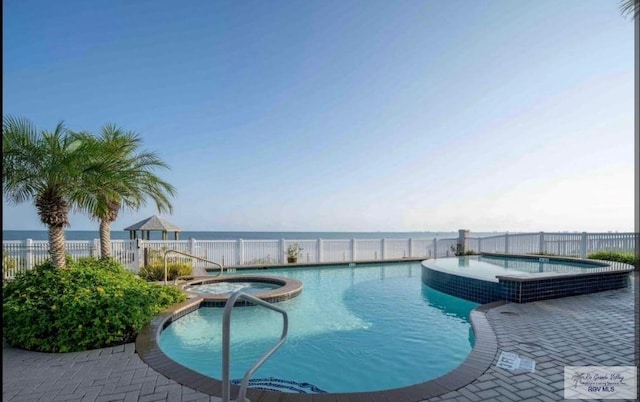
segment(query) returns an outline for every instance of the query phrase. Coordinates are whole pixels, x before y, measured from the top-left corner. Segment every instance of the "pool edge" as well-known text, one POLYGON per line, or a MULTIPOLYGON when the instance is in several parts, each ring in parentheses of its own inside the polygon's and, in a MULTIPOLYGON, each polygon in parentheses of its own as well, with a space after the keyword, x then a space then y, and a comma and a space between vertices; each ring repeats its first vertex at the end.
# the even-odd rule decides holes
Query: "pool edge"
MULTIPOLYGON (((472 382, 484 373, 491 365, 497 353, 497 338, 486 317, 486 313, 493 308, 509 303, 502 300, 478 306, 470 312, 470 319, 475 338, 475 342, 471 351, 464 361, 454 369, 435 379, 405 387, 380 391, 345 393, 310 394, 281 393, 248 388, 247 397, 253 402, 278 401, 282 402, 311 401, 349 401, 351 396, 356 400, 392 400, 398 402, 415 402, 442 395, 461 388, 472 382)), ((183 385, 209 395, 220 397, 222 386, 221 381, 204 375, 190 369, 169 358, 159 347, 159 335, 173 321, 199 308, 204 299, 199 297, 178 304, 160 313, 149 324, 145 325, 136 338, 135 345, 136 352, 144 363, 162 375, 183 385)), ((231 395, 237 395, 240 387, 231 384, 231 395)))

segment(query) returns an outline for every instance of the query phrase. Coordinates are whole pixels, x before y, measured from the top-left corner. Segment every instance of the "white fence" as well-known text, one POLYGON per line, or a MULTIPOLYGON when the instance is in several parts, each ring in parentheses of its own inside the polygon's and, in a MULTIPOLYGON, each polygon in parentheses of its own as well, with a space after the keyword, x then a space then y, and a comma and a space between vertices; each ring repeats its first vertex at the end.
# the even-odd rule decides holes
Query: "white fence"
MULTIPOLYGON (((133 272, 138 272, 146 257, 161 256, 163 251, 173 249, 228 266, 265 265, 287 265, 286 251, 289 246, 296 243, 303 249, 297 263, 340 263, 364 261, 378 261, 408 258, 414 259, 453 256, 458 244, 464 244, 466 250, 477 252, 504 252, 514 254, 551 254, 584 258, 595 251, 612 250, 633 253, 638 239, 638 233, 539 233, 508 234, 481 238, 464 237, 449 239, 359 239, 242 240, 184 240, 180 241, 146 240, 112 240, 112 256, 133 272)), ((28 239, 22 241, 3 241, 3 278, 12 278, 18 273, 29 269, 48 258, 48 242, 28 239)), ((67 241, 67 252, 74 258, 99 255, 99 240, 84 241, 67 241)), ((207 263, 192 259, 192 265, 199 267, 208 267, 207 263)), ((188 261, 189 257, 177 257, 188 261)))
POLYGON ((585 258, 590 254, 600 251, 609 250, 634 254, 639 235, 638 233, 551 233, 539 232, 535 233, 507 234, 496 236, 466 239, 466 249, 481 252, 501 252, 513 254, 547 254, 585 258))

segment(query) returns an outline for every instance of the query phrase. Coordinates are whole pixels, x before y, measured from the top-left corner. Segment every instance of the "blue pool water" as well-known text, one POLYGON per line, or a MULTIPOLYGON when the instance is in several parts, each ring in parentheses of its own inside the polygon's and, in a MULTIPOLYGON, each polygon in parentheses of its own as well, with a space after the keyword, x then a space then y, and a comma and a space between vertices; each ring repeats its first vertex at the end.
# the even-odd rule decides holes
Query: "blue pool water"
POLYGON ((497 275, 504 275, 526 277, 542 273, 555 273, 559 274, 578 273, 589 271, 605 270, 609 268, 595 263, 585 263, 574 261, 559 261, 543 257, 535 259, 513 258, 490 256, 470 256, 434 259, 425 262, 430 268, 457 275, 498 283, 497 275))
MULTIPOLYGON (((472 348, 473 336, 469 321, 469 312, 478 305, 437 291, 421 284, 421 263, 281 269, 246 272, 289 277, 301 280, 305 288, 298 297, 279 303, 289 313, 289 336, 283 346, 255 373, 254 378, 275 378, 285 382, 313 384, 318 392, 359 392, 398 388, 434 379, 452 370, 466 358, 472 348)), ((181 364, 210 377, 221 378, 221 308, 200 308, 173 323, 162 332, 159 344, 164 353, 181 364)), ((282 327, 282 319, 279 314, 260 307, 240 307, 234 309, 231 322, 231 379, 241 379, 247 369, 278 340, 282 327)))

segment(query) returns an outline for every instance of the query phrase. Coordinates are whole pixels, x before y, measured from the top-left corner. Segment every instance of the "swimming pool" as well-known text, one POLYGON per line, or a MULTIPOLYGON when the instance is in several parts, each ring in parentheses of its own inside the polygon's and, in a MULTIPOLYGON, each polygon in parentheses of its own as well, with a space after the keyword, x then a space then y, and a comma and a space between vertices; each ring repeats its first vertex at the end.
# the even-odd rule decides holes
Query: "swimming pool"
POLYGON ((623 288, 629 285, 629 276, 634 267, 626 264, 551 256, 513 255, 490 253, 484 253, 479 256, 465 256, 427 260, 422 262, 422 280, 424 284, 451 295, 482 304, 500 300, 522 303, 623 288))
MULTIPOLYGON (((410 263, 306 268, 268 269, 269 274, 297 279, 304 284, 304 291, 298 297, 277 304, 289 313, 289 337, 283 346, 253 375, 255 387, 284 392, 323 392, 336 393, 373 391, 398 388, 420 383, 442 376, 462 363, 472 350, 474 339, 469 320, 469 313, 477 304, 431 289, 420 282, 421 268, 419 261, 410 263)), ((168 357, 197 372, 213 378, 221 378, 221 321, 222 309, 201 307, 174 321, 162 331, 158 342, 160 348, 168 357)), ((278 340, 282 320, 278 314, 259 307, 234 308, 231 327, 231 378, 239 379, 258 358, 278 340)), ((244 271, 249 276, 257 271, 244 271)))

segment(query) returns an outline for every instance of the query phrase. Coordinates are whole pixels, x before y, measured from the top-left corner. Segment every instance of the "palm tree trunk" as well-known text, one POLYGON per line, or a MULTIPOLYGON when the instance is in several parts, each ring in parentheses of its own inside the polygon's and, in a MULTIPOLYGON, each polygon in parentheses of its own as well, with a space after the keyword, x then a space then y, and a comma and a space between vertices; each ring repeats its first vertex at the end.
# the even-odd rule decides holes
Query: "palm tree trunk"
POLYGON ((66 257, 65 238, 64 231, 63 227, 59 226, 49 226, 48 232, 49 242, 49 251, 55 267, 58 268, 64 268, 66 265, 66 257))
POLYGON ((110 223, 108 219, 102 219, 100 222, 100 241, 101 259, 107 259, 111 257, 111 253, 110 228, 110 223))

